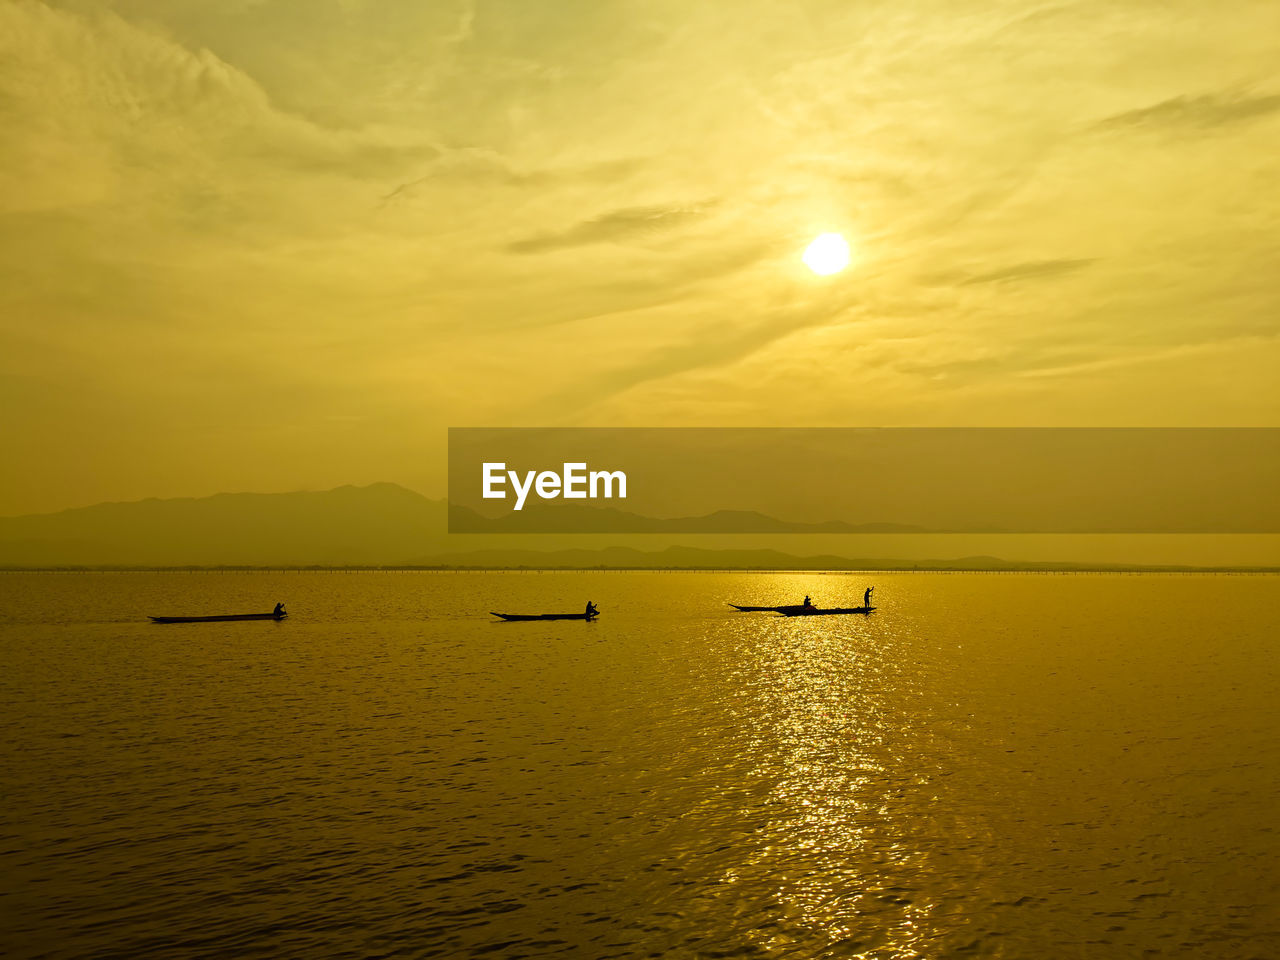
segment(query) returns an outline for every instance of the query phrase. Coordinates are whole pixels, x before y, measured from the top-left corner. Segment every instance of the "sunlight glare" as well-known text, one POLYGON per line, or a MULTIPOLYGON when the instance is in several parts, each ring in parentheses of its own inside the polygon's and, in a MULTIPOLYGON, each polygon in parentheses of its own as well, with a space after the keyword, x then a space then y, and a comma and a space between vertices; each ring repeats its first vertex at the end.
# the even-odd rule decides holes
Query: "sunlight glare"
POLYGON ((837 233, 823 233, 815 238, 805 251, 802 258, 804 263, 815 273, 821 275, 831 275, 845 268, 850 262, 850 248, 843 236, 837 233))

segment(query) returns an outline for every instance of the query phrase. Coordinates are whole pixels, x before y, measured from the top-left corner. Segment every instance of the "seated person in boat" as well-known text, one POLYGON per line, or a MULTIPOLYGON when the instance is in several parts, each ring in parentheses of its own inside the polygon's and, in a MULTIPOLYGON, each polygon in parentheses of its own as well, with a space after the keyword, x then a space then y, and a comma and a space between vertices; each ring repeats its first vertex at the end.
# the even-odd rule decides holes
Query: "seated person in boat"
POLYGON ((590 618, 598 615, 599 611, 591 601, 588 601, 585 612, 586 616, 590 618))
POLYGON ((287 616, 283 603, 277 602, 273 611, 273 616, 278 618, 287 616))
POLYGON ((811 608, 814 606, 810 597, 811 596, 806 595, 803 602, 802 606, 806 608, 811 608))

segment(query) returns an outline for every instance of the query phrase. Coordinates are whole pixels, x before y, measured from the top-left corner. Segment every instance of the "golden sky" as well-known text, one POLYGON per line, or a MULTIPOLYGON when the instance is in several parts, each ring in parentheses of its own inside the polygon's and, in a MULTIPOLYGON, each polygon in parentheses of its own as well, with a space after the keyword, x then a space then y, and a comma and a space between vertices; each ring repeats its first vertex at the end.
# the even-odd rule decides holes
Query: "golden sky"
POLYGON ((0 14, 0 376, 6 468, 0 475, 0 514, 36 512, 112 499, 319 488, 387 479, 440 496, 446 426, 1280 425, 1280 3, 1266 2, 924 2, 399 0, 1 0, 0 14), (806 244, 824 230, 846 236, 854 263, 831 277, 816 277, 799 260, 806 244))

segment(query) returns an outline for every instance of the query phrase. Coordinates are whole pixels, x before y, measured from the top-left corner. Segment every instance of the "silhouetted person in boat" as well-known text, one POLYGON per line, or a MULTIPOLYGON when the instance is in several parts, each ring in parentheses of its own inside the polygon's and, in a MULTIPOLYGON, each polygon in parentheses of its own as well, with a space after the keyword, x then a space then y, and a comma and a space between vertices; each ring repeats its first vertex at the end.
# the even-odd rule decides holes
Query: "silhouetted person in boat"
POLYGON ((871 595, 875 587, 868 587, 864 593, 864 607, 871 607, 871 595))
POLYGON ((588 619, 598 615, 599 611, 592 602, 588 601, 585 612, 588 619))
POLYGON ((806 595, 803 602, 802 606, 806 608, 810 608, 814 606, 813 605, 810 596, 806 595))
POLYGON ((277 603, 273 611, 273 616, 279 618, 287 616, 283 603, 277 603))

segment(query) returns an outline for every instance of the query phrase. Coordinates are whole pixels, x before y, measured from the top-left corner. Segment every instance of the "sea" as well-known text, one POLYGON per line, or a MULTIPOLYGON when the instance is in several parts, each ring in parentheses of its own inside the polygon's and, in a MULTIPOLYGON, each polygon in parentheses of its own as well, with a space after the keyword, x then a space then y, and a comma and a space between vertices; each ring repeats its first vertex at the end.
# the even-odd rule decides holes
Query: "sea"
POLYGON ((606 572, 176 571, 0 573, 0 953, 9 958, 952 958, 1280 958, 1280 577, 1262 575, 606 572), (875 586, 871 615, 793 618, 735 611, 727 603, 855 606, 875 586), (267 612, 285 602, 288 620, 159 625, 147 616, 267 612), (498 622, 490 613, 580 612, 590 599, 602 610, 597 622, 498 622))

